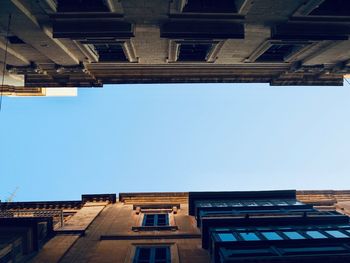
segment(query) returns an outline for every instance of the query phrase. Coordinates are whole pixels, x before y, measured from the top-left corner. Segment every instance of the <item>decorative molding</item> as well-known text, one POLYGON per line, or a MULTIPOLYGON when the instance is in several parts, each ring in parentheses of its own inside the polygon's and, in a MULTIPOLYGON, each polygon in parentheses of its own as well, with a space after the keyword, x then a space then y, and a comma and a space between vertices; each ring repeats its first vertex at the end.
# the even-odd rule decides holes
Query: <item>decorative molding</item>
POLYGON ((139 59, 136 54, 136 52, 133 44, 132 39, 128 39, 123 42, 123 49, 126 56, 129 61, 129 62, 133 63, 137 63, 139 59))
POLYGON ((309 0, 309 1, 303 4, 294 12, 293 16, 305 16, 312 12, 314 9, 318 7, 321 3, 325 1, 326 0, 309 0))
MULTIPOLYGON (((185 233, 172 233, 170 234, 160 234, 156 235, 152 234, 151 235, 147 234, 137 235, 134 234, 130 235, 102 235, 100 236, 100 240, 152 240, 173 239, 201 239, 201 234, 185 233)), ((152 244, 156 244, 154 243, 152 242, 152 244)))
POLYGON ((180 209, 180 203, 168 203, 160 204, 148 203, 139 204, 135 203, 134 205, 133 203, 133 210, 137 210, 138 207, 142 212, 145 209, 164 209, 172 211, 175 208, 173 207, 178 207, 176 208, 180 209))
POLYGON ((84 55, 87 59, 89 63, 94 62, 98 62, 98 56, 87 46, 81 43, 77 40, 73 40, 73 41, 80 50, 84 55))
POLYGON ((221 41, 215 43, 212 48, 208 55, 207 56, 207 62, 209 62, 214 63, 218 57, 217 56, 219 53, 221 49, 224 44, 225 40, 221 40, 221 41))
POLYGON ((46 75, 47 73, 47 72, 34 63, 32 62, 27 66, 15 66, 7 64, 6 67, 7 72, 11 74, 18 74, 22 75, 31 74, 41 74, 46 75))
POLYGON ((45 0, 45 1, 49 7, 50 7, 53 12, 57 12, 57 1, 55 0, 45 0))
POLYGON ((178 230, 178 226, 168 225, 170 226, 134 226, 132 227, 132 231, 138 232, 141 231, 174 231, 178 230))
POLYGON ((166 60, 167 64, 168 63, 176 62, 178 57, 178 52, 179 44, 174 40, 169 40, 168 49, 168 56, 166 60))
POLYGON ((123 14, 124 12, 122 4, 120 0, 104 0, 110 11, 110 12, 123 14))
POLYGON ((105 202, 116 203, 117 199, 116 198, 116 194, 83 194, 82 197, 82 202, 105 202))

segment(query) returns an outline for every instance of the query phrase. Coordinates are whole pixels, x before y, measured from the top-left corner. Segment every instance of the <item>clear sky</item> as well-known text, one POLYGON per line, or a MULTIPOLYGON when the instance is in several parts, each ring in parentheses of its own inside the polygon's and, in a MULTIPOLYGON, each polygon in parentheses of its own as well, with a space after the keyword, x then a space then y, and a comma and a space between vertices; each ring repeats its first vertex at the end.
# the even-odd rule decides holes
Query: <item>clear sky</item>
POLYGON ((4 97, 2 111, 0 115, 0 199, 4 200, 18 187, 14 201, 79 199, 82 193, 110 193, 145 191, 237 190, 298 189, 350 189, 350 87, 346 82, 344 87, 270 87, 266 84, 119 85, 106 86, 101 89, 79 89, 79 97, 55 98, 16 98, 4 97))

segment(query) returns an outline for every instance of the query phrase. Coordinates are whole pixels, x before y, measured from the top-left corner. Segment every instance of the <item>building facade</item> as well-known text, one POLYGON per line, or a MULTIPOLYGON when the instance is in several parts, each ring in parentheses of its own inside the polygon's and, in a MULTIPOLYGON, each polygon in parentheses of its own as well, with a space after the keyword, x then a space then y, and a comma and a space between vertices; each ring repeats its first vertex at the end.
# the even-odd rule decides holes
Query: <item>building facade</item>
POLYGON ((37 89, 49 87, 100 87, 104 84, 137 83, 198 83, 202 82, 267 83, 274 85, 343 85, 343 76, 350 73, 350 2, 345 0, 170 0, 2 0, 0 4, 0 71, 5 66, 4 88, 9 89, 13 86, 22 86, 37 89))
POLYGON ((234 192, 144 193, 121 193, 118 200, 115 194, 83 195, 80 201, 20 202, 0 203, 0 262, 117 262, 130 263, 223 262, 348 262, 350 258, 350 228, 349 219, 350 191, 286 191, 234 192))

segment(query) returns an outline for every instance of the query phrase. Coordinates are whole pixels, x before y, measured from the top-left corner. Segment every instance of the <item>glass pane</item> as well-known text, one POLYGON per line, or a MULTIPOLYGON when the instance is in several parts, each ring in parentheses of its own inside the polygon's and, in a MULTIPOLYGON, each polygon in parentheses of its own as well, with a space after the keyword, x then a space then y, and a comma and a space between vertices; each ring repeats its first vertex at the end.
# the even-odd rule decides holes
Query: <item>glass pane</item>
POLYGON ((163 226, 168 225, 167 222, 167 216, 169 215, 165 214, 158 214, 158 220, 157 225, 159 226, 163 226))
POLYGON ((143 225, 146 226, 154 226, 154 221, 155 215, 153 214, 145 214, 144 217, 143 225))
POLYGON ((221 241, 228 242, 232 241, 236 241, 236 239, 232 233, 218 233, 218 235, 221 241))
POLYGON ((335 230, 330 230, 328 231, 324 231, 327 233, 333 236, 333 237, 340 238, 346 238, 350 237, 345 234, 339 231, 335 230))
POLYGON ((246 232, 248 233, 240 233, 240 236, 246 241, 256 241, 261 239, 254 233, 252 232, 246 232))
MULTIPOLYGON (((138 260, 150 260, 150 253, 151 249, 149 248, 139 248, 138 260)), ((138 262, 137 260, 136 262, 138 262)))
POLYGON ((318 239, 327 238, 327 237, 318 231, 307 231, 306 233, 311 237, 315 239, 318 239))
POLYGON ((167 253, 166 249, 168 248, 162 247, 158 247, 160 248, 156 248, 155 251, 155 259, 158 260, 166 260, 167 255, 166 251, 167 253))
POLYGON ((287 232, 282 232, 290 239, 296 240, 299 239, 305 239, 305 237, 304 237, 297 232, 293 231, 285 231, 287 232))
POLYGON ((275 232, 262 232, 262 234, 266 239, 271 240, 281 240, 283 239, 280 235, 275 232))

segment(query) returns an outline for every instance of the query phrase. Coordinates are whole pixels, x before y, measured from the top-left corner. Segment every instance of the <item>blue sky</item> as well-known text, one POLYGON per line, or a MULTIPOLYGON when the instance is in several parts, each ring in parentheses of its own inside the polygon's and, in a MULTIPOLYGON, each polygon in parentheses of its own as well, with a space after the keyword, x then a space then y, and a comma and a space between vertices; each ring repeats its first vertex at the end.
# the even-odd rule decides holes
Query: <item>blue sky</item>
POLYGON ((298 189, 350 189, 350 87, 346 82, 344 87, 271 87, 265 84, 112 85, 99 89, 79 89, 79 97, 55 98, 16 98, 4 97, 2 111, 0 115, 0 135, 2 139, 0 151, 0 199, 4 200, 18 186, 15 201, 80 199, 82 193, 109 193, 145 191, 237 190, 298 189))

